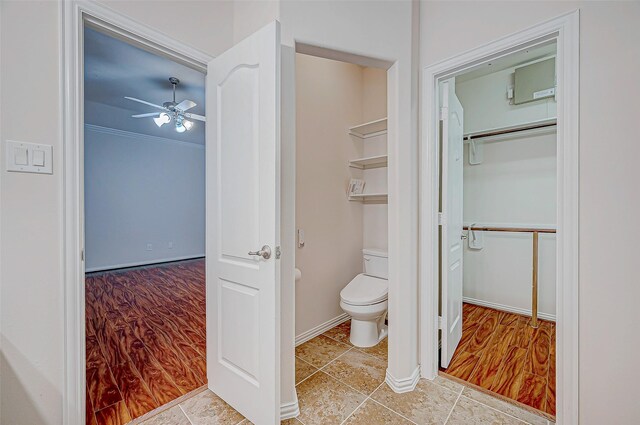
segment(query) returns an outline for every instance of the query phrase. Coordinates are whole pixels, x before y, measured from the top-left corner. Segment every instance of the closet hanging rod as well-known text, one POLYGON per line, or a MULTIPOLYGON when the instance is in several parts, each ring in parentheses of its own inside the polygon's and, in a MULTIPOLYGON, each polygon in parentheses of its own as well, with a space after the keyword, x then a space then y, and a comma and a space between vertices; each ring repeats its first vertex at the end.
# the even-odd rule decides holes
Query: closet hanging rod
POLYGON ((548 228, 537 228, 515 227, 499 227, 477 226, 468 227, 470 226, 464 226, 462 230, 483 231, 504 232, 527 233, 556 233, 556 229, 548 228))
POLYGON ((463 230, 478 231, 511 232, 532 233, 532 311, 532 316, 531 325, 534 329, 538 327, 538 283, 539 233, 556 233, 556 229, 513 227, 497 227, 475 226, 463 226, 463 230))
POLYGON ((507 128, 499 130, 487 131, 487 132, 471 134, 463 136, 463 140, 473 140, 482 138, 499 136, 526 131, 536 130, 554 127, 558 124, 554 121, 549 121, 542 123, 522 126, 515 128, 507 128))

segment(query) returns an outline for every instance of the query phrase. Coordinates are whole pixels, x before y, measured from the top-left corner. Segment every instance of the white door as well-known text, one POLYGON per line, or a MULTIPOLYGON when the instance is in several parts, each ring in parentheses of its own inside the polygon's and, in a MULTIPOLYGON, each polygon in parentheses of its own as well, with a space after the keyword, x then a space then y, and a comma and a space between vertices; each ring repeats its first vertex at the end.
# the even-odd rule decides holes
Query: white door
POLYGON ((462 235, 463 227, 463 108, 455 93, 455 78, 442 83, 442 109, 441 113, 442 121, 442 183, 441 270, 442 292, 442 313, 441 332, 442 336, 441 355, 441 367, 446 368, 449 364, 462 335, 463 255, 462 235))
POLYGON ((207 251, 206 255, 207 291, 207 364, 209 388, 256 425, 272 425, 279 423, 280 323, 279 290, 280 194, 280 30, 278 22, 273 22, 211 61, 207 73, 207 190, 207 251))

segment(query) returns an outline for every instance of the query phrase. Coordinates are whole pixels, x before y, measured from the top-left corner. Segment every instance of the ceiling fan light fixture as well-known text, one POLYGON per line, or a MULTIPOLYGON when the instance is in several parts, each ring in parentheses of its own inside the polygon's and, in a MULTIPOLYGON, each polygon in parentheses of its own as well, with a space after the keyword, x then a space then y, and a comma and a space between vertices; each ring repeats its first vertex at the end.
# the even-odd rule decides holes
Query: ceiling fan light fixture
POLYGON ((191 121, 185 119, 184 121, 183 119, 183 126, 187 129, 185 130, 189 130, 193 127, 194 123, 191 121))
POLYGON ((154 121, 158 127, 160 127, 164 124, 168 123, 172 120, 171 119, 170 115, 164 112, 154 119, 154 121))
POLYGON ((182 123, 178 122, 177 121, 175 129, 178 133, 182 133, 186 131, 187 130, 185 126, 182 123))

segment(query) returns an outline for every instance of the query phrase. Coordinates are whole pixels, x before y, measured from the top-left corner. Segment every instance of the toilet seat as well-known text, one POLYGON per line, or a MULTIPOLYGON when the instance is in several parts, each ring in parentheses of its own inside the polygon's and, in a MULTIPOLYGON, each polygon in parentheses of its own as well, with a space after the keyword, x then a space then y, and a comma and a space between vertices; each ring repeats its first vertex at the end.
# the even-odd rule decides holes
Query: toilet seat
POLYGON ((388 280, 367 275, 363 273, 358 275, 342 290, 340 294, 342 302, 349 305, 358 306, 365 306, 379 303, 387 300, 388 294, 388 280))

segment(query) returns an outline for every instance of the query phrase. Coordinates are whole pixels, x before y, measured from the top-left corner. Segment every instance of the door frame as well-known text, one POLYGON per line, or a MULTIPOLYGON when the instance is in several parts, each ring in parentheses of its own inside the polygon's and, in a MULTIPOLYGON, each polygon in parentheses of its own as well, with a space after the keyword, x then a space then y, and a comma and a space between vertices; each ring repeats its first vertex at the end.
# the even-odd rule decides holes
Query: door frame
POLYGON ((84 286, 85 266, 83 257, 84 241, 84 63, 83 29, 85 25, 97 28, 116 38, 123 40, 200 71, 206 74, 207 64, 214 57, 181 43, 150 27, 129 18, 99 4, 82 0, 60 1, 60 54, 62 61, 60 76, 62 121, 63 163, 61 167, 63 175, 63 252, 62 265, 65 312, 64 333, 65 337, 64 348, 63 424, 68 425, 85 425, 86 362, 85 357, 85 290, 84 286))
POLYGON ((439 187, 438 110, 439 103, 438 82, 488 62, 549 40, 557 40, 557 81, 558 85, 557 132, 557 197, 557 260, 556 281, 561 283, 556 285, 557 316, 557 420, 560 425, 578 425, 578 342, 579 212, 579 9, 427 67, 422 70, 422 98, 420 168, 420 340, 421 376, 433 380, 438 372, 438 247, 438 207, 439 187))

